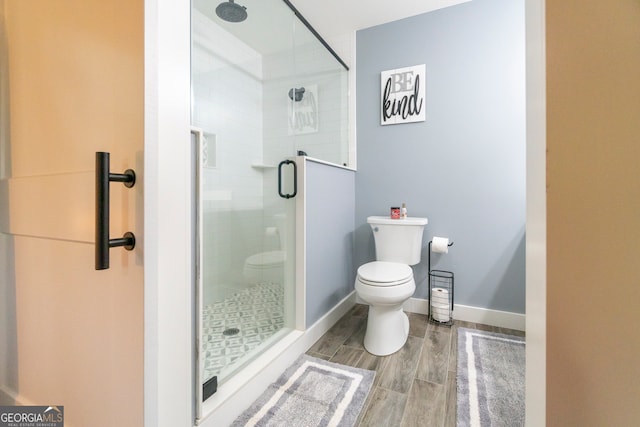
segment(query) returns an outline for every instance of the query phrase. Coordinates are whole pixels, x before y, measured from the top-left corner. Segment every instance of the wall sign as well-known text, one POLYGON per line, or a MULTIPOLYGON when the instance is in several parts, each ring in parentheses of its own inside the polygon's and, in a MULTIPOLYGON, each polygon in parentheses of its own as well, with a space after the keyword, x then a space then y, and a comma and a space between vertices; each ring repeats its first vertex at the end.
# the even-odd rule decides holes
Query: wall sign
POLYGON ((288 135, 306 134, 311 133, 318 132, 318 93, 317 84, 307 85, 290 89, 288 93, 288 135))
POLYGON ((381 72, 381 125, 386 125, 425 121, 426 117, 425 110, 425 106, 426 102, 425 98, 426 64, 409 67, 385 71, 381 72))

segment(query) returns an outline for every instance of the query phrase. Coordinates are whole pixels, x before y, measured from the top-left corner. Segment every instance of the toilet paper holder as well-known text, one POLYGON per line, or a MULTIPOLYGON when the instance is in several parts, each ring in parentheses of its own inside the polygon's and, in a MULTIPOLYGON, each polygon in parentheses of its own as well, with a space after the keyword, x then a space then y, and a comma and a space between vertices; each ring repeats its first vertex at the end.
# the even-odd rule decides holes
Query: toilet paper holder
MULTIPOLYGON (((430 322, 440 325, 450 326, 454 323, 452 314, 454 306, 454 273, 450 271, 440 270, 432 270, 431 265, 432 241, 429 242, 428 267, 428 272, 429 276, 428 285, 428 299, 429 303, 428 312, 428 318, 430 322), (433 289, 437 289, 438 293, 437 298, 433 294, 433 289)), ((454 242, 449 242, 447 246, 451 247, 454 242)))
MULTIPOLYGON (((431 241, 429 242, 428 259, 428 271, 431 272, 431 263, 432 245, 433 241, 431 241)), ((453 246, 454 242, 452 241, 450 241, 447 246, 449 247, 453 246)))

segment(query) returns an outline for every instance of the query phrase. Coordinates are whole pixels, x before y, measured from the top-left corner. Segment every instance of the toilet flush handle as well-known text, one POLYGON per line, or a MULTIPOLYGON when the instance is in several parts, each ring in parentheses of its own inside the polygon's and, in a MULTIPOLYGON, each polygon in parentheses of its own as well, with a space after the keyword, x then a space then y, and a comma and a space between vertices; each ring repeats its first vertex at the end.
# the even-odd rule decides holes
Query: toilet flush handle
POLYGON ((374 233, 375 232, 378 232, 379 230, 379 229, 377 226, 373 228, 374 233))

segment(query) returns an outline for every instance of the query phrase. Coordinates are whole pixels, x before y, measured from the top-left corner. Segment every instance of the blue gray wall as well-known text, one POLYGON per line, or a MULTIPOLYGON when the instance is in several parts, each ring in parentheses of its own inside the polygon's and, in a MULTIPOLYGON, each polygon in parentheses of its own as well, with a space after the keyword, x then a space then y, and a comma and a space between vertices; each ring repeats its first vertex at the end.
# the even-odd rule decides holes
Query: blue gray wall
POLYGON ((350 170, 306 160, 306 186, 307 220, 306 231, 307 235, 306 254, 307 259, 306 284, 306 323, 309 327, 333 308, 354 289, 354 277, 353 260, 354 246, 353 239, 355 208, 355 172, 350 170))
POLYGON ((525 95, 524 0, 475 0, 460 5, 359 31, 356 35, 357 48, 357 138, 358 172, 356 176, 355 267, 375 258, 372 234, 365 220, 368 215, 387 215, 390 207, 406 202, 409 215, 426 217, 430 220, 425 230, 422 262, 414 268, 417 285, 416 298, 427 298, 427 245, 432 236, 446 236, 456 242, 447 255, 433 257, 434 268, 454 271, 456 279, 456 304, 520 313, 525 312, 525 95), (426 64, 426 122, 380 126, 380 72, 419 64, 426 64))

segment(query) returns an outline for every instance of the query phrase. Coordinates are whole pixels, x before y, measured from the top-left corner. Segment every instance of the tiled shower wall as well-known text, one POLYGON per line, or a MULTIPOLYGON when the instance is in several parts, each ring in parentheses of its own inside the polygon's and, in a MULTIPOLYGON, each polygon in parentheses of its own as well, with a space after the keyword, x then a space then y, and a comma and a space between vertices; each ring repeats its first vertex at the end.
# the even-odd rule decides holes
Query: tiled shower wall
POLYGON ((298 45, 291 51, 276 53, 265 56, 263 61, 265 114, 264 131, 266 152, 278 159, 294 155, 299 150, 304 151, 311 157, 341 165, 348 163, 348 96, 348 74, 329 52, 314 38, 298 45), (289 99, 288 94, 290 88, 317 86, 318 131, 304 134, 293 134, 289 131, 288 120, 289 99))
MULTIPOLYGON (((347 73, 321 44, 304 28, 295 33, 295 45, 282 51, 260 54, 195 10, 193 24, 193 65, 194 126, 202 129, 209 142, 209 158, 213 159, 204 171, 205 250, 203 261, 206 265, 204 283, 217 289, 205 289, 205 304, 212 298, 229 296, 224 294, 243 287, 242 270, 244 260, 252 254, 277 249, 279 244, 278 236, 266 235, 266 228, 276 226, 276 215, 295 211, 286 207, 294 201, 279 198, 277 165, 283 160, 295 156, 298 150, 304 150, 309 156, 342 165, 348 163, 348 99, 343 95, 349 90, 347 73), (318 132, 294 135, 289 130, 289 88, 312 85, 317 86, 318 132)), ((292 227, 296 218, 287 218, 286 223, 292 227)), ((290 174, 290 169, 284 169, 285 180, 290 174)))
POLYGON ((221 290, 228 293, 243 286, 242 277, 243 262, 248 256, 262 251, 265 226, 263 222, 263 169, 253 168, 252 164, 262 163, 263 146, 262 141, 263 118, 262 113, 262 67, 260 55, 200 14, 194 11, 193 28, 194 35, 192 80, 194 104, 192 121, 195 126, 202 129, 207 137, 209 157, 215 157, 204 170, 203 184, 204 238, 205 287, 214 285, 220 289, 205 288, 205 304, 225 295, 220 295, 221 290))

